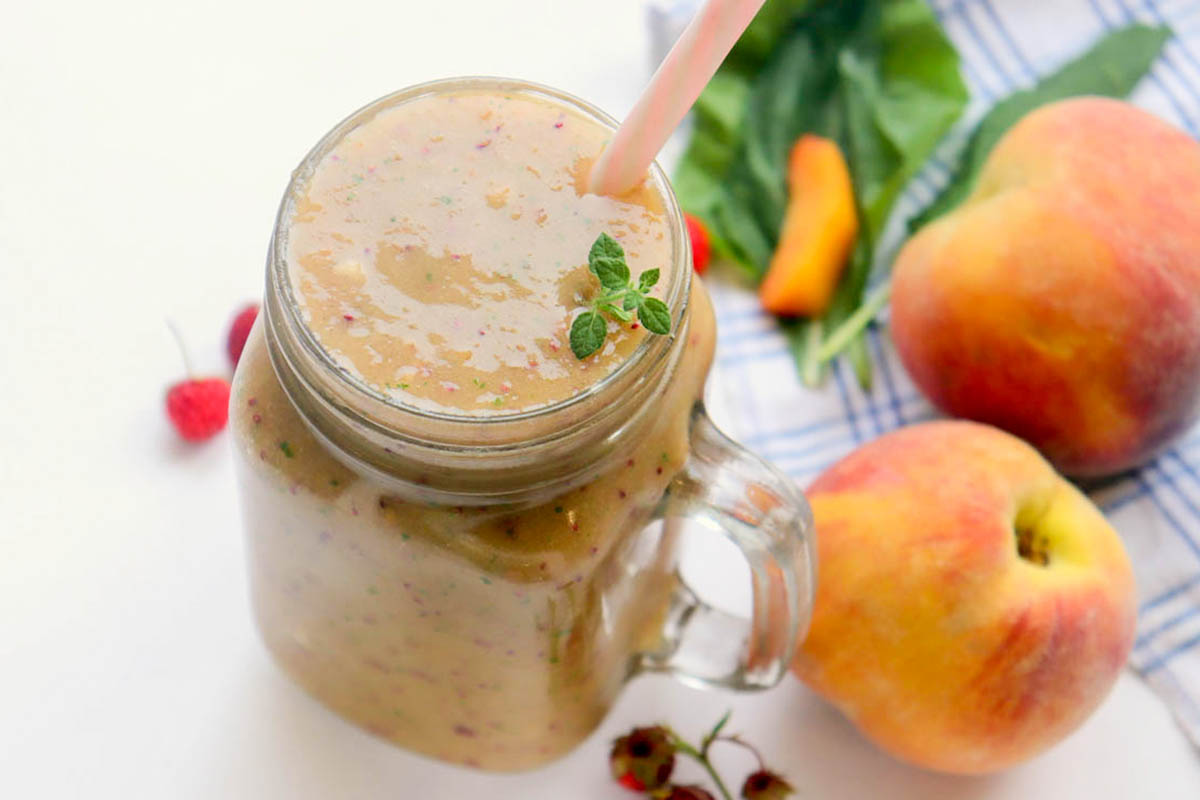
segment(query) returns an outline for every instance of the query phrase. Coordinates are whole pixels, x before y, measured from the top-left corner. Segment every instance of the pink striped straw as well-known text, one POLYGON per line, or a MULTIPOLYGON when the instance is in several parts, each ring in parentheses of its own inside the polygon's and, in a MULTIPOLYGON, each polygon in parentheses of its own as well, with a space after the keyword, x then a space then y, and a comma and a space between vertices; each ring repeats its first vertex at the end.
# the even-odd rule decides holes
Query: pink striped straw
POLYGON ((637 185, 666 141, 696 100, 765 0, 707 0, 683 32, 657 70, 639 99, 596 162, 589 176, 589 190, 597 194, 618 195, 637 185))

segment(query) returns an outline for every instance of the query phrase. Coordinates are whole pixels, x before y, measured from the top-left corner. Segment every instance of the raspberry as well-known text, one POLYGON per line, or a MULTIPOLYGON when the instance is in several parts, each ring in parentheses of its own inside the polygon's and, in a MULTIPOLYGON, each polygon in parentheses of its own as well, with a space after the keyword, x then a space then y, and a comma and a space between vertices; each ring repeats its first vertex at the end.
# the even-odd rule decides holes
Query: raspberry
POLYGON ((746 800, 783 800, 793 794, 795 790, 789 783, 780 776, 767 770, 760 770, 748 776, 742 787, 742 797, 746 800))
POLYGON ((616 740, 610 753, 610 764, 613 776, 620 784, 634 791, 653 791, 665 785, 669 779, 674 766, 675 749, 667 729, 657 727, 635 728, 627 735, 616 740))
POLYGON ((684 217, 691 243, 694 270, 698 275, 703 275, 707 269, 710 260, 711 252, 710 236, 706 227, 702 221, 690 214, 685 213, 684 217))
POLYGON ((189 441, 202 441, 212 437, 223 429, 227 423, 230 392, 230 384, 222 378, 190 379, 174 384, 168 391, 166 397, 166 409, 171 422, 182 437, 189 441))
POLYGON ((251 303, 243 308, 234 318, 229 329, 227 340, 227 350, 231 363, 236 367, 248 337, 259 311, 259 304, 251 303))

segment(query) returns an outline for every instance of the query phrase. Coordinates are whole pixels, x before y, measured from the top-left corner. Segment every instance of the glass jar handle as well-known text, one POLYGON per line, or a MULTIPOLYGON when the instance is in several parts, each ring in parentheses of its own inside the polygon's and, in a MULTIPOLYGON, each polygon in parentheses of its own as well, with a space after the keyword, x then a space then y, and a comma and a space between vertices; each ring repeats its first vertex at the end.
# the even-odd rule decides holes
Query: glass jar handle
POLYGON ((788 670, 796 645, 807 630, 813 598, 815 574, 812 513, 806 501, 789 477, 719 432, 699 402, 693 410, 690 426, 690 456, 682 471, 671 483, 659 513, 668 530, 687 519, 722 533, 739 548, 750 566, 753 606, 750 620, 718 609, 702 601, 679 576, 666 619, 661 648, 641 655, 638 671, 669 673, 689 684, 747 690, 773 687, 788 670))

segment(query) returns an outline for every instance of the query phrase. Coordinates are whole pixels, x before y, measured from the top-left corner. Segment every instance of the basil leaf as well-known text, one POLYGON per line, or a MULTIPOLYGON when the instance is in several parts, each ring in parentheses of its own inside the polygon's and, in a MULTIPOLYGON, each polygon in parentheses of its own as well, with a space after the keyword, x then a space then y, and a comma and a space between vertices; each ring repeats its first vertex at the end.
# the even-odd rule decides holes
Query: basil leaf
POLYGON ((660 271, 657 267, 640 273, 638 285, 638 291, 645 292, 657 284, 660 276, 660 271))
POLYGON ((588 311, 579 315, 572 325, 569 336, 569 342, 573 353, 579 359, 585 358, 601 348, 607 336, 607 324, 603 317, 597 311, 588 311))
POLYGON ((625 260, 624 250, 618 242, 606 233, 601 233, 593 244, 589 252, 589 268, 597 277, 604 288, 612 290, 627 287, 630 277, 630 272, 625 260))
POLYGON ((639 307, 638 312, 639 319, 646 329, 653 333, 663 335, 670 333, 671 321, 669 309, 663 301, 653 297, 647 297, 639 307))
POLYGON ((911 231, 959 205, 970 193, 986 159, 1003 134, 1030 111, 1047 103, 1073 96, 1086 94, 1125 98, 1148 72, 1172 33, 1169 28, 1136 24, 1109 33, 1089 50, 1028 89, 1016 92, 998 103, 981 121, 971 136, 949 183, 932 203, 908 223, 911 231))
POLYGON ((631 311, 638 307, 643 298, 639 293, 631 291, 625 295, 622 306, 625 311, 631 311))

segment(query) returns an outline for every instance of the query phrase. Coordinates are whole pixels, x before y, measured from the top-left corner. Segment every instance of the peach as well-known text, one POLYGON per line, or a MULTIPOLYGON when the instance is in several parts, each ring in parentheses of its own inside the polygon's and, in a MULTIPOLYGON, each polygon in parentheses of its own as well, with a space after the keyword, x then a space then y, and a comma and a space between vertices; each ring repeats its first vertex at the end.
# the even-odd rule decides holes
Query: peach
POLYGON ((1190 426, 1200 409, 1200 144, 1151 114, 1113 99, 1080 98, 1049 104, 1029 114, 1006 134, 990 155, 972 194, 959 208, 920 230, 901 250, 894 267, 891 326, 898 351, 915 382, 936 405, 951 414, 997 425, 1031 442, 1067 475, 1088 476, 1111 474, 1143 463, 1190 426))
POLYGON ((794 660, 794 673, 843 712, 865 736, 896 757, 929 769, 968 774, 999 770, 1036 755, 1074 730, 1106 696, 1127 659, 1134 633, 1135 603, 1131 568, 1119 538, 1095 506, 1027 444, 995 428, 968 422, 942 421, 905 428, 863 446, 819 477, 808 491, 816 523, 820 572, 810 633, 794 660))

